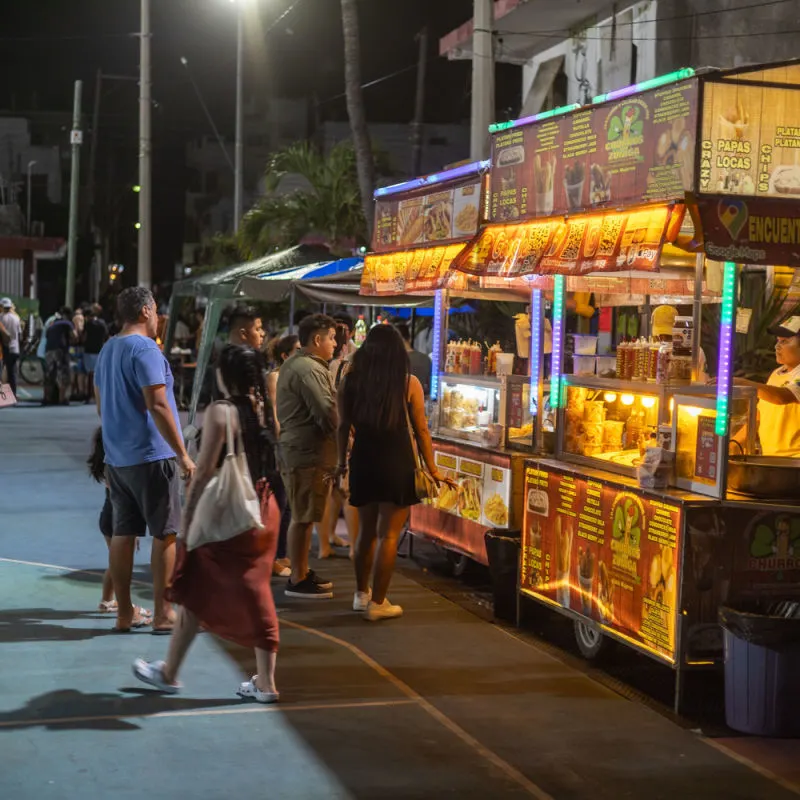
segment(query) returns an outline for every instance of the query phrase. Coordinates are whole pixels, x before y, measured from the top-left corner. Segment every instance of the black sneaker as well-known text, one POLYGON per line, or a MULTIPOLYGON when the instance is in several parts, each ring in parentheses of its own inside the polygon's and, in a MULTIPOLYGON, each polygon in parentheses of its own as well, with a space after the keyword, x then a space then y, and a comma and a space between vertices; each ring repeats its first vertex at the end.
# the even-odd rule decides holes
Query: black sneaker
POLYGON ((310 580, 320 587, 320 588, 328 590, 333 589, 333 584, 331 581, 327 580, 316 574, 313 570, 309 570, 306 577, 306 580, 310 580))
POLYGON ((305 599, 333 599, 333 593, 332 588, 325 589, 313 581, 309 575, 303 580, 294 585, 289 579, 285 591, 285 596, 305 599))

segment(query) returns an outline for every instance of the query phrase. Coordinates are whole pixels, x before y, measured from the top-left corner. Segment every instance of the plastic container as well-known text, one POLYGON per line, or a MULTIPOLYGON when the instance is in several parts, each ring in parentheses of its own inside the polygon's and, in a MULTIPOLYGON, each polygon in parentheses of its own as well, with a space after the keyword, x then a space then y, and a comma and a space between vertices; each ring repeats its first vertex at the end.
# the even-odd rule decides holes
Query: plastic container
POLYGON ((743 733, 772 737, 800 737, 800 682, 796 679, 800 669, 800 619, 782 617, 751 611, 741 611, 722 606, 719 612, 719 619, 724 631, 725 663, 725 713, 728 726, 743 733))
POLYGON ((594 336, 573 334, 572 336, 574 343, 574 354, 579 355, 595 355, 597 351, 597 341, 598 337, 594 336))
POLYGON ((606 377, 618 377, 617 370, 618 358, 615 356, 596 356, 596 372, 599 376, 606 377))
POLYGON ((513 353, 506 353, 498 352, 496 355, 496 376, 505 376, 513 374, 514 358, 515 358, 513 353))
POLYGON ((573 355, 573 374, 578 376, 583 375, 595 375, 597 358, 595 356, 573 355))

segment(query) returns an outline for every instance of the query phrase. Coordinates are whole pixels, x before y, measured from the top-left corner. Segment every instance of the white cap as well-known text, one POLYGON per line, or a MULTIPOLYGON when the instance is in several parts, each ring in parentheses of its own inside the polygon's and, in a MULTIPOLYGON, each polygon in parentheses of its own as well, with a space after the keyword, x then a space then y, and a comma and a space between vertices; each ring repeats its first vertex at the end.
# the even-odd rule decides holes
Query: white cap
POLYGON ((791 316, 779 324, 768 329, 768 332, 773 335, 784 338, 788 338, 800 335, 800 316, 791 316))

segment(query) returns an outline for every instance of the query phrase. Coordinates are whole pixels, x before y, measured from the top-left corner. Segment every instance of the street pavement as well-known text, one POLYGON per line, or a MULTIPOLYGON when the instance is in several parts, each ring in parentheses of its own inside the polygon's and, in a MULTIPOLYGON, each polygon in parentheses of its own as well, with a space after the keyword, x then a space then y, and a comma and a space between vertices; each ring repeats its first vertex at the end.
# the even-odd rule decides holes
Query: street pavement
MULTIPOLYGON (((341 558, 320 567, 337 582, 334 601, 305 604, 288 600, 275 585, 283 631, 277 678, 283 699, 278 706, 260 707, 238 700, 233 690, 254 668, 252 654, 204 634, 198 637, 186 662, 181 696, 165 698, 136 684, 129 671, 133 657, 158 658, 166 652, 167 640, 144 631, 122 636, 111 633, 113 619, 95 612, 107 551, 96 524, 104 492, 87 477, 85 463, 97 418, 93 407, 47 408, 24 406, 0 410, 0 798, 221 798, 231 795, 276 798, 540 798, 610 800, 619 798, 782 799, 798 796, 797 788, 752 768, 644 706, 624 698, 527 641, 460 608, 414 580, 411 570, 397 576, 390 596, 407 610, 403 619, 370 626, 349 610, 353 587, 349 562, 341 558)), ((147 541, 136 557, 137 599, 150 604, 147 541)))

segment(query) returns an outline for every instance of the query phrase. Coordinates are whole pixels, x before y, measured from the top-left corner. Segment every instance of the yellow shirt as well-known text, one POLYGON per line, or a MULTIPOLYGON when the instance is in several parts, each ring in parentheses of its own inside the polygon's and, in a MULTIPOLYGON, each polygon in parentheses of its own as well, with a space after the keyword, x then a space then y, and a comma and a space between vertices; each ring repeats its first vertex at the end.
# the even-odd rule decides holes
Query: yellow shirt
POLYGON ((766 385, 788 388, 795 397, 796 402, 780 405, 761 400, 758 401, 759 421, 759 435, 763 456, 800 457, 800 364, 791 371, 785 367, 779 367, 769 377, 766 385))

